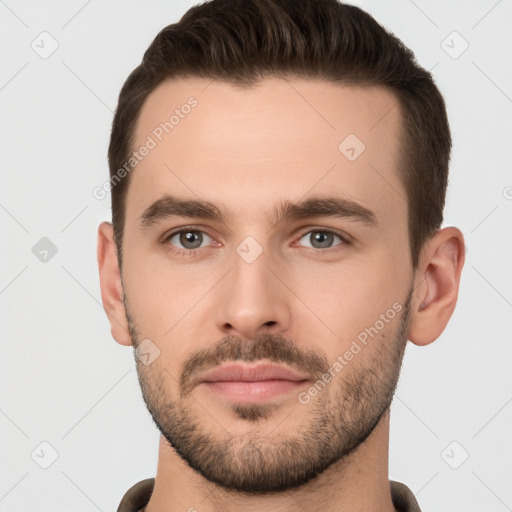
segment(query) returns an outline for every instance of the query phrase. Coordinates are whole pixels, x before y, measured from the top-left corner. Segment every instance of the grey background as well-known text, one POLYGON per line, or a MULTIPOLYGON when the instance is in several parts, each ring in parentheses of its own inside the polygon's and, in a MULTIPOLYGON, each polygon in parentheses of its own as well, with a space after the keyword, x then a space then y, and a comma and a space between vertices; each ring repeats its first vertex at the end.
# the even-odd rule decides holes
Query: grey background
MULTIPOLYGON (((158 31, 181 16, 194 1, 28 1, 0 0, 0 127, 2 184, 0 190, 1 253, 0 280, 1 333, 0 382, 0 511, 115 511, 123 493, 138 480, 156 475, 158 434, 141 398, 131 349, 113 342, 101 303, 95 251, 97 224, 109 218, 109 199, 95 200, 91 191, 108 179, 106 155, 112 117, 120 87, 158 31), (59 47, 49 56, 52 45, 59 47)), ((512 1, 405 1, 356 1, 412 48, 421 64, 432 71, 447 103, 454 141, 445 225, 457 225, 466 236, 467 256, 457 309, 447 329, 435 343, 422 348, 409 344, 393 408, 390 447, 390 477, 404 482, 415 492, 423 511, 512 511, 512 380, 510 376, 512 317, 512 174, 510 170, 510 148, 512 141, 512 1)))

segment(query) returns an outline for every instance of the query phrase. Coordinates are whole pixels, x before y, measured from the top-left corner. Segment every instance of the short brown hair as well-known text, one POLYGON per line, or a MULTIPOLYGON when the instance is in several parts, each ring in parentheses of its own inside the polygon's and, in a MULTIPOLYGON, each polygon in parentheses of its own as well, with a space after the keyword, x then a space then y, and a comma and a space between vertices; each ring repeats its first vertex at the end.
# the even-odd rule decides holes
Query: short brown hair
MULTIPOLYGON (((372 16, 357 7, 343 4, 336 0, 212 0, 188 9, 178 23, 171 24, 160 31, 144 54, 142 62, 129 76, 122 87, 112 127, 108 156, 111 180, 130 157, 135 126, 143 104, 150 93, 164 80, 176 77, 213 78, 248 88, 266 76, 281 77, 319 78, 338 84, 381 86, 391 91, 397 99, 403 119, 400 153, 399 172, 407 193, 409 237, 413 266, 417 267, 419 254, 424 242, 440 228, 443 218, 451 145, 451 138, 444 101, 429 72, 418 65, 412 52, 397 38, 377 23, 372 16)), ((125 201, 130 175, 125 173, 126 177, 111 187, 113 225, 120 266, 122 261, 122 243, 125 214, 125 201)))

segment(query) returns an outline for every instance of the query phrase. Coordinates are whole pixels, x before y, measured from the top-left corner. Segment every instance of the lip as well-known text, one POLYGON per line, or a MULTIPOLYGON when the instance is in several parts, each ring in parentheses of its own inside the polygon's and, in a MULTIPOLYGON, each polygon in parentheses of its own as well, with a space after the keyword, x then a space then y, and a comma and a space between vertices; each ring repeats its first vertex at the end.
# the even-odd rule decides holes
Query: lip
POLYGON ((304 386, 305 382, 309 381, 309 377, 298 373, 288 367, 265 363, 258 363, 254 365, 235 363, 230 363, 215 368, 204 373, 199 379, 199 383, 214 393, 220 394, 232 400, 253 403, 263 402, 281 395, 295 391, 304 386))
POLYGON ((308 377, 295 372, 290 368, 273 364, 263 363, 259 363, 255 365, 251 365, 235 363, 230 363, 215 368, 207 372, 200 378, 200 382, 220 382, 218 381, 256 382, 272 380, 285 380, 294 382, 308 380, 308 377))

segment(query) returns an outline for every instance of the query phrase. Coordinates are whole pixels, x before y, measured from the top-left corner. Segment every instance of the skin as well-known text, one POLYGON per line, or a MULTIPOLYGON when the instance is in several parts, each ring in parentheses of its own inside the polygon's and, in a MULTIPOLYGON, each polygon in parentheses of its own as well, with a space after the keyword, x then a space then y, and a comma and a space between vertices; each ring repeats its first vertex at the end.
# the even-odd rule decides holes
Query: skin
MULTIPOLYGON (((439 230, 423 247, 417 270, 412 267, 408 235, 406 193, 396 170, 401 117, 394 95, 382 88, 342 86, 316 80, 267 78, 245 91, 223 82, 191 78, 165 81, 147 98, 136 126, 134 148, 140 147, 155 128, 193 95, 199 103, 133 170, 126 200, 126 219, 123 243, 123 269, 119 269, 111 224, 99 225, 98 254, 102 297, 114 339, 123 346, 132 344, 123 296, 136 323, 140 341, 148 337, 161 351, 153 364, 139 369, 151 383, 157 374, 170 399, 178 399, 177 383, 185 360, 202 348, 213 348, 228 335, 248 340, 266 333, 285 336, 300 350, 312 350, 332 365, 366 327, 371 326, 396 302, 402 305, 412 289, 407 339, 418 345, 428 345, 441 335, 456 305, 461 271, 464 263, 463 234, 453 226, 439 230), (283 200, 295 201, 327 195, 348 199, 375 213, 375 226, 350 218, 318 217, 274 223, 272 209, 283 200), (232 213, 224 221, 171 216, 143 229, 139 218, 148 207, 166 193, 184 199, 205 199, 232 213), (181 245, 178 237, 163 239, 181 226, 206 232, 202 247, 191 252, 181 245), (348 244, 335 237, 331 247, 314 253, 309 235, 315 229, 331 229, 350 239, 348 244), (348 134, 356 134, 367 148, 355 161, 349 161, 337 148, 348 134), (250 235, 263 250, 256 260, 248 264, 235 249, 250 235)), ((252 495, 224 490, 189 467, 161 436, 155 488, 146 512, 196 509, 201 511, 230 510, 298 510, 337 510, 393 511, 388 476, 389 414, 385 412, 369 437, 358 449, 303 486, 276 494, 252 495)), ((272 413, 258 422, 242 420, 233 412, 232 401, 198 385, 183 402, 205 431, 219 439, 228 434, 243 439, 264 435, 270 444, 283 437, 293 437, 320 399, 335 406, 341 387, 336 384, 370 366, 378 354, 390 349, 402 318, 398 314, 377 335, 307 407, 299 402, 295 391, 272 399, 272 413)))

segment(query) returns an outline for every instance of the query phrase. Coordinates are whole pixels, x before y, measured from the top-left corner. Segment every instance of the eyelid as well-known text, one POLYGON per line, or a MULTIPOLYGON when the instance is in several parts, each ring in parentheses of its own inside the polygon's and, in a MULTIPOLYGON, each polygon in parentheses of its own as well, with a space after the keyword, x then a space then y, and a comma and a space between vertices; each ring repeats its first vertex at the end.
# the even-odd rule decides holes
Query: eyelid
MULTIPOLYGON (((306 235, 314 231, 334 234, 342 240, 342 243, 325 249, 311 248, 313 251, 320 252, 328 252, 331 250, 336 250, 337 247, 345 245, 351 245, 354 241, 352 237, 349 235, 336 229, 322 226, 309 226, 306 228, 302 228, 299 235, 294 240, 293 245, 302 239, 306 235)), ((169 244, 169 239, 178 234, 188 231, 200 232, 211 238, 214 242, 219 243, 213 235, 206 228, 192 225, 193 226, 182 226, 165 233, 162 237, 161 242, 163 245, 169 244)), ((174 251, 181 252, 186 252, 190 253, 212 246, 210 245, 205 247, 201 247, 194 249, 189 249, 172 246, 174 251)))
POLYGON ((300 233, 302 232, 301 237, 308 233, 312 231, 316 231, 329 232, 335 234, 349 243, 355 241, 353 237, 344 231, 334 228, 326 226, 318 225, 312 225, 304 228, 301 228, 300 233))
MULTIPOLYGON (((161 243, 167 244, 172 237, 176 235, 180 234, 184 232, 199 232, 204 234, 211 238, 213 242, 214 241, 218 243, 216 239, 207 229, 203 227, 193 226, 181 226, 164 234, 161 239, 161 243)), ((186 251, 190 252, 205 248, 207 247, 202 247, 195 249, 188 249, 176 247, 176 250, 181 251, 186 251)))
POLYGON ((192 225, 183 225, 185 226, 180 226, 167 231, 162 235, 161 239, 164 241, 170 237, 182 232, 189 231, 196 231, 204 233, 213 238, 214 238, 207 228, 202 226, 192 225))
POLYGON ((345 233, 333 228, 324 227, 320 226, 312 226, 314 227, 309 227, 302 231, 300 235, 296 238, 294 244, 302 239, 306 235, 313 232, 321 232, 333 234, 341 239, 342 243, 335 246, 329 248, 323 249, 312 248, 313 250, 323 252, 327 252, 330 250, 334 250, 338 247, 344 245, 351 245, 354 241, 352 237, 345 233))

